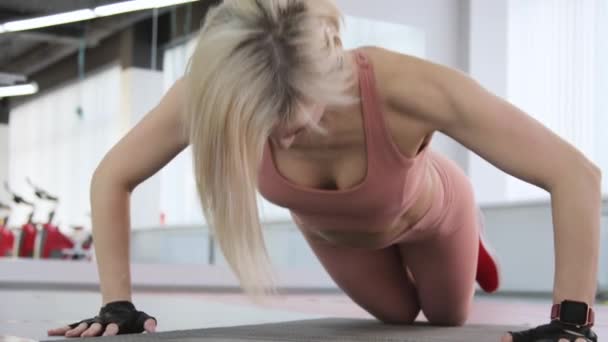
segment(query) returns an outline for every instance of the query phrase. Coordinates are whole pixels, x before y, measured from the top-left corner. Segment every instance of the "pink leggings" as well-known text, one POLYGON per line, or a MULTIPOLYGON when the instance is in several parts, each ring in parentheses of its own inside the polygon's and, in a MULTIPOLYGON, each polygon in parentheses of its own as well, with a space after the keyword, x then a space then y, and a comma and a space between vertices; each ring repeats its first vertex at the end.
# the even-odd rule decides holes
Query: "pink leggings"
POLYGON ((439 171, 445 190, 437 194, 431 210, 415 225, 387 248, 375 250, 332 245, 321 241, 307 239, 313 251, 336 284, 356 303, 379 320, 392 324, 408 324, 414 321, 421 311, 431 324, 452 326, 465 324, 470 311, 474 294, 479 241, 480 220, 471 185, 466 176, 458 166, 444 157, 434 154, 430 159, 439 171))

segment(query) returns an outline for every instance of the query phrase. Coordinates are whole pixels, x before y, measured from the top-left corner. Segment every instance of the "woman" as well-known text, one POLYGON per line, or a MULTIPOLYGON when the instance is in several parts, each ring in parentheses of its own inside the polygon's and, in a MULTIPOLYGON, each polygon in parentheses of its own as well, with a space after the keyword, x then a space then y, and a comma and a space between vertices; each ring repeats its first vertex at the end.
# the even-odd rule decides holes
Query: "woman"
POLYGON ((189 144, 193 146, 196 179, 203 209, 225 256, 247 293, 255 298, 272 291, 272 275, 261 232, 256 201, 256 189, 270 201, 290 209, 295 222, 332 278, 355 302, 384 323, 411 324, 421 310, 432 325, 462 325, 466 321, 472 302, 476 277, 482 288, 493 292, 498 286, 498 268, 479 239, 480 222, 470 183, 457 165, 428 148, 435 131, 447 134, 508 173, 543 188, 552 194, 557 251, 554 302, 561 305, 561 313, 550 324, 523 332, 504 335, 503 341, 567 340, 588 341, 595 338, 587 319, 582 325, 579 309, 593 304, 596 288, 600 195, 600 170, 577 150, 512 105, 489 93, 462 73, 423 60, 374 47, 345 51, 339 38, 340 12, 330 0, 227 0, 209 12, 185 79, 178 81, 151 113, 108 153, 95 172, 92 185, 93 228, 104 306, 97 317, 48 332, 52 335, 91 336, 156 330, 156 320, 137 310, 131 302, 128 249, 128 198, 134 187, 158 171, 189 144))

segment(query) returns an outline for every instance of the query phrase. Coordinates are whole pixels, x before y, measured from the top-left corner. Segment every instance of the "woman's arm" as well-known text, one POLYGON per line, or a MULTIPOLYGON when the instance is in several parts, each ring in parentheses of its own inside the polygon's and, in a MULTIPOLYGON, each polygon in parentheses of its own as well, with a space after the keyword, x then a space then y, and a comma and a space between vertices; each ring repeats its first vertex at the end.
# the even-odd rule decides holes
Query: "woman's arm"
POLYGON ((136 186, 157 172, 188 145, 188 137, 185 133, 182 115, 184 87, 183 81, 178 81, 163 98, 157 107, 149 113, 117 144, 109 151, 95 171, 91 185, 92 226, 102 296, 104 305, 109 302, 123 300, 131 300, 131 288, 129 248, 130 224, 129 201, 131 193, 136 186))
POLYGON ((596 295, 599 249, 599 235, 601 196, 601 171, 578 150, 519 109, 487 91, 466 75, 455 70, 408 56, 385 52, 390 60, 387 64, 395 68, 388 87, 391 104, 400 112, 416 118, 427 126, 430 131, 438 130, 453 138, 497 167, 513 176, 545 189, 551 194, 553 213, 556 270, 554 282, 554 302, 558 303, 566 299, 585 302, 592 306, 596 295))

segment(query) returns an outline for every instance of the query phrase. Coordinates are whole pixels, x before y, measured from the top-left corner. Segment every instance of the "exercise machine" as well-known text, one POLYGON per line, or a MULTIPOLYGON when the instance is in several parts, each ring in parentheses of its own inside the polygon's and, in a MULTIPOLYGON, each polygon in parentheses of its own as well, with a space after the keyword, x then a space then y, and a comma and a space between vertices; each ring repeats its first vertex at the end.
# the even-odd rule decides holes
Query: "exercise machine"
POLYGON ((39 186, 35 185, 28 177, 27 182, 34 191, 35 196, 40 200, 50 202, 53 206, 48 216, 47 222, 42 224, 37 241, 37 251, 39 251, 39 257, 45 259, 51 258, 56 259, 70 259, 74 260, 85 259, 91 259, 90 252, 90 248, 92 244, 92 239, 91 234, 85 236, 84 227, 78 226, 71 226, 74 236, 72 237, 66 235, 61 232, 58 226, 53 223, 57 208, 59 204, 59 198, 50 194, 39 186))
POLYGON ((0 225, 0 257, 9 257, 13 256, 14 250, 14 239, 15 241, 14 233, 9 229, 8 225, 10 216, 12 209, 11 207, 5 204, 0 202, 0 212, 5 212, 5 216, 1 218, 0 225))
POLYGON ((35 249, 37 233, 36 225, 33 222, 33 218, 35 211, 35 206, 33 203, 26 200, 21 196, 17 194, 9 187, 8 182, 4 182, 5 191, 11 195, 12 199, 15 204, 27 206, 31 208, 27 222, 22 225, 18 231, 18 236, 15 240, 14 255, 20 257, 27 258, 31 258, 35 257, 35 249))

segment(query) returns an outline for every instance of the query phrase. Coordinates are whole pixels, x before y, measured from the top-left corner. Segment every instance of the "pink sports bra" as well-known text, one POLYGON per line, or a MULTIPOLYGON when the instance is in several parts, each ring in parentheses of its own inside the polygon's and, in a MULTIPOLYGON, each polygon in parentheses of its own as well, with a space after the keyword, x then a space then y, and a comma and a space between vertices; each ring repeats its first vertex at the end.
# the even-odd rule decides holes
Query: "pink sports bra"
POLYGON ((391 137, 386 124, 375 85, 375 78, 372 65, 362 51, 358 50, 355 52, 359 73, 359 81, 367 157, 367 172, 362 182, 352 188, 341 190, 328 190, 309 188, 295 184, 281 174, 276 167, 270 142, 266 142, 258 180, 258 190, 263 197, 272 203, 290 210, 292 216, 300 228, 309 228, 317 230, 325 229, 366 232, 380 231, 390 225, 413 205, 419 193, 428 158, 427 154, 429 141, 413 159, 403 156, 391 137))

